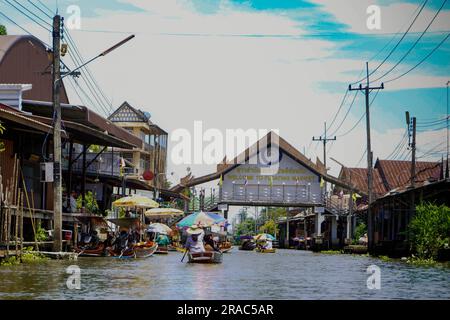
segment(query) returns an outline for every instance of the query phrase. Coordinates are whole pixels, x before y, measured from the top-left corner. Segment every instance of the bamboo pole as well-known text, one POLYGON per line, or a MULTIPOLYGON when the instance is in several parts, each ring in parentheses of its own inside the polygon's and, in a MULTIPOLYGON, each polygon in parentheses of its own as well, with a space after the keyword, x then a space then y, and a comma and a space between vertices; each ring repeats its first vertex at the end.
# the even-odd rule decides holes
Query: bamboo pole
POLYGON ((15 226, 15 247, 16 257, 19 256, 19 218, 19 205, 18 205, 20 202, 20 188, 17 193, 17 204, 15 207, 15 220, 14 218, 15 226))
MULTIPOLYGON (((34 217, 35 217, 35 206, 33 189, 30 190, 31 196, 31 208, 30 214, 31 212, 31 218, 34 236, 35 243, 35 247, 38 252, 39 250, 39 248, 36 233, 37 229, 36 226, 37 222, 34 217)), ((27 203, 28 201, 28 194, 27 196, 27 203)), ((29 204, 28 206, 30 207, 29 204)))
POLYGON ((23 200, 23 191, 22 191, 20 196, 21 200, 20 205, 20 223, 19 221, 20 227, 20 248, 20 256, 22 256, 23 252, 23 240, 24 242, 23 230, 24 212, 23 207, 24 209, 23 200))

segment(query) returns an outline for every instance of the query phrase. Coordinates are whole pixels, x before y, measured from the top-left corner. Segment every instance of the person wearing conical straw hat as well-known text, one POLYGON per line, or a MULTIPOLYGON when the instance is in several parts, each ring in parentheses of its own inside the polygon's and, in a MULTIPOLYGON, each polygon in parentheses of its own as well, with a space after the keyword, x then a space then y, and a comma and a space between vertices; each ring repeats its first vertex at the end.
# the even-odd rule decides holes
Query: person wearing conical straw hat
POLYGON ((187 234, 188 232, 189 236, 186 242, 185 247, 189 252, 194 253, 201 253, 205 252, 205 248, 203 242, 204 231, 201 227, 197 225, 194 225, 187 229, 187 234))

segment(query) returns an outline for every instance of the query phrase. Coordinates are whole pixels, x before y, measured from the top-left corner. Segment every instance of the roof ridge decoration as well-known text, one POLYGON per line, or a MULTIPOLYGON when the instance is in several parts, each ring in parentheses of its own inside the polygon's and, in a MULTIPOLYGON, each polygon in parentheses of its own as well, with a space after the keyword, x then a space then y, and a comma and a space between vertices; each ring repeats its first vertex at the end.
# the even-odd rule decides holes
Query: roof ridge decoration
POLYGON ((144 122, 150 125, 154 125, 153 124, 148 116, 142 110, 134 108, 131 104, 125 101, 107 118, 114 122, 144 122))

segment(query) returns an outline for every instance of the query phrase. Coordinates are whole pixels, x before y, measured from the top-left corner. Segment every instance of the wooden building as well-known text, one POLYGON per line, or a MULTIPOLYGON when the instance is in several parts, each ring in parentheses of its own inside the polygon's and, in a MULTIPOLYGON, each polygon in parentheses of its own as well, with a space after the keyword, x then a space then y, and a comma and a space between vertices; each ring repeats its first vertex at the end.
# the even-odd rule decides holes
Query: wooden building
POLYGON ((131 106, 128 102, 124 102, 119 108, 110 115, 108 119, 116 125, 126 130, 130 133, 142 140, 142 145, 131 149, 122 149, 120 150, 125 161, 127 175, 139 179, 144 179, 151 186, 163 190, 166 186, 167 152, 168 134, 162 129, 151 121, 151 117, 150 113, 142 111, 131 106))

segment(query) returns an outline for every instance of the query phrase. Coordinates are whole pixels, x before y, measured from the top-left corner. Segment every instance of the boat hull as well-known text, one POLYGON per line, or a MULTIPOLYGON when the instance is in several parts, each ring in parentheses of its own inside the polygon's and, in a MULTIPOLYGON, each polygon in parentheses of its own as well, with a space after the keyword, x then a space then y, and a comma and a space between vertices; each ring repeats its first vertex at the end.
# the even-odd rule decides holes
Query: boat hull
POLYGON ((275 253, 276 251, 276 249, 264 249, 256 248, 255 251, 259 253, 275 253))
POLYGON ((223 257, 221 252, 205 252, 201 253, 188 253, 188 261, 189 263, 210 264, 218 264, 222 263, 222 257, 223 257))
POLYGON ((157 250, 156 249, 155 254, 168 254, 169 250, 168 251, 168 247, 159 246, 157 250))

